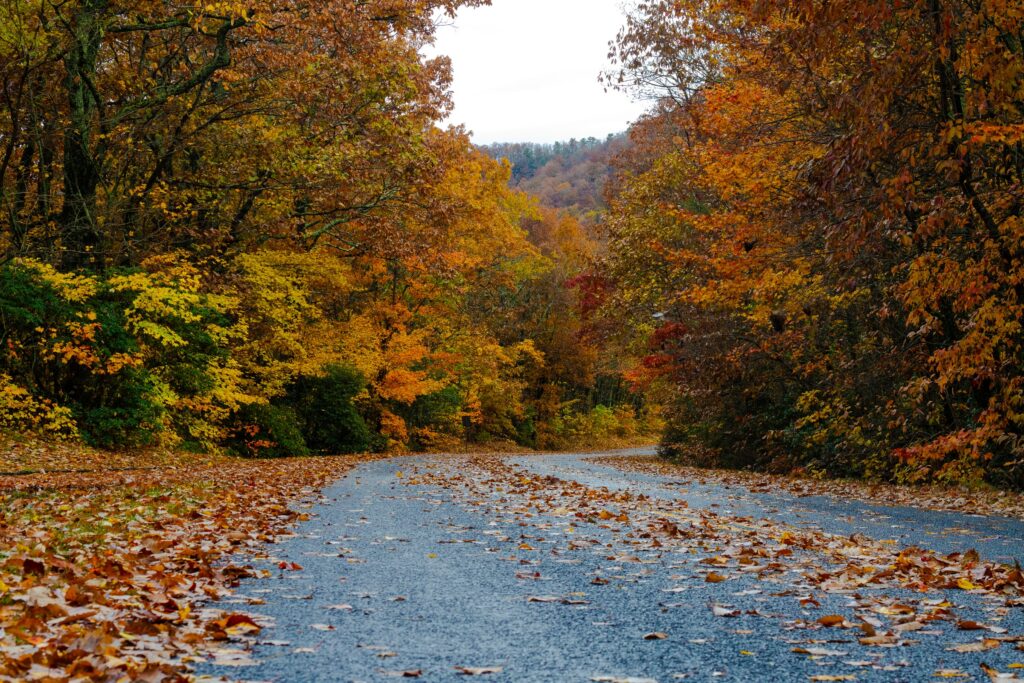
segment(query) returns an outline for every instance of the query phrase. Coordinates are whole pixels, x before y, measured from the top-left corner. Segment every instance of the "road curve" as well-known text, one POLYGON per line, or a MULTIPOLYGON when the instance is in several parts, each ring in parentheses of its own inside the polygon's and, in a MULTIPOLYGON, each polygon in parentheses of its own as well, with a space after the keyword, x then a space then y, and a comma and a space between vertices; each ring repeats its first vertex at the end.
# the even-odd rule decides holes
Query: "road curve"
POLYGON ((270 570, 270 577, 243 581, 233 602, 216 606, 255 614, 264 627, 254 641, 250 659, 228 644, 218 661, 236 666, 201 665, 198 673, 214 678, 288 682, 385 681, 404 676, 425 681, 462 681, 475 670, 485 680, 514 682, 838 680, 881 681, 989 680, 982 666, 1013 676, 1024 656, 1011 636, 1024 634, 1024 607, 1008 607, 1006 597, 960 590, 922 592, 890 587, 832 591, 808 589, 803 579, 814 556, 811 548, 802 564, 766 579, 731 563, 709 573, 706 554, 685 543, 650 548, 641 526, 539 505, 542 497, 558 500, 560 482, 579 482, 575 490, 621 493, 655 512, 671 505, 707 522, 706 511, 720 527, 713 542, 731 547, 758 546, 759 520, 769 520, 780 529, 817 530, 843 537, 856 533, 898 546, 921 546, 945 553, 976 548, 983 557, 1003 561, 1024 553, 1024 523, 1014 520, 870 505, 821 497, 799 498, 627 472, 589 461, 585 454, 510 457, 517 478, 533 487, 528 494, 495 480, 494 472, 478 472, 466 455, 399 458, 366 463, 332 486, 292 537, 281 540, 258 566, 270 570), (932 620, 891 647, 863 647, 858 629, 820 628, 815 621, 827 614, 854 618, 869 603, 885 615, 906 603, 923 614, 925 604, 956 617, 932 620), (948 648, 986 642, 994 634, 1003 639, 976 652, 954 652, 948 648), (955 626, 972 621, 993 629, 982 633, 955 626))

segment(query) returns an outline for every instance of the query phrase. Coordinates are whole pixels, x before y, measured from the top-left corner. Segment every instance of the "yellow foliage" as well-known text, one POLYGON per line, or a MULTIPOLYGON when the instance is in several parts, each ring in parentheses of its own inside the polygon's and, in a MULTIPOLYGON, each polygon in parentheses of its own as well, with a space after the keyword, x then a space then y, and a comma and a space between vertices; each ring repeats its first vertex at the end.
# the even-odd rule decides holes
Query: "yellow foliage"
POLYGON ((95 295, 98 290, 98 282, 92 277, 87 275, 63 273, 59 272, 50 265, 31 259, 17 259, 14 264, 37 275, 40 279, 51 287, 64 300, 73 303, 82 303, 95 295))
POLYGON ((0 428, 5 430, 38 432, 54 438, 77 438, 78 431, 70 409, 36 398, 26 389, 14 383, 9 375, 0 373, 0 428))

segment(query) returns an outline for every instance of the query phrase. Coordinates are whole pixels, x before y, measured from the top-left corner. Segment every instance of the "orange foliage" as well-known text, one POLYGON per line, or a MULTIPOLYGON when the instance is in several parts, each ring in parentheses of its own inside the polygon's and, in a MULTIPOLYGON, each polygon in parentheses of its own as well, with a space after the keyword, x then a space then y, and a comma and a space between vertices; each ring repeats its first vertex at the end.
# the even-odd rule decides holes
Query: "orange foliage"
POLYGON ((627 306, 651 343, 647 375, 672 378, 660 386, 678 403, 671 441, 680 446, 697 441, 720 449, 725 461, 791 467, 798 464, 834 473, 1024 483, 1024 361, 1024 288, 1020 264, 1024 246, 1024 169, 1015 148, 1021 143, 1024 52, 1008 36, 1019 33, 1024 16, 1014 0, 979 4, 950 0, 880 3, 846 0, 837 3, 661 0, 639 4, 619 38, 617 83, 661 97, 660 104, 632 133, 638 149, 624 156, 613 199, 613 256, 608 273, 621 284, 613 306, 627 306), (655 331, 682 322, 688 331, 656 339, 655 331))

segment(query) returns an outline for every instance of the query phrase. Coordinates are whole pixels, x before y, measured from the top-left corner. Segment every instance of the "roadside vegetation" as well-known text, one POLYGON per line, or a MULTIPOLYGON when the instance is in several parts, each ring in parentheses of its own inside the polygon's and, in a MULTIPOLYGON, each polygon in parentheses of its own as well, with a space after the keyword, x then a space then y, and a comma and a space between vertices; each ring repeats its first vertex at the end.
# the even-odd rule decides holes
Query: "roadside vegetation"
POLYGON ((1024 137, 1024 60, 1021 3, 932 0, 905 2, 652 1, 636 4, 614 47, 617 65, 606 81, 657 101, 647 117, 634 126, 609 197, 610 252, 605 267, 595 270, 591 291, 604 300, 605 319, 631 319, 633 351, 644 358, 633 375, 668 407, 663 452, 692 464, 863 478, 877 481, 966 483, 1024 488, 1024 267, 1024 137))

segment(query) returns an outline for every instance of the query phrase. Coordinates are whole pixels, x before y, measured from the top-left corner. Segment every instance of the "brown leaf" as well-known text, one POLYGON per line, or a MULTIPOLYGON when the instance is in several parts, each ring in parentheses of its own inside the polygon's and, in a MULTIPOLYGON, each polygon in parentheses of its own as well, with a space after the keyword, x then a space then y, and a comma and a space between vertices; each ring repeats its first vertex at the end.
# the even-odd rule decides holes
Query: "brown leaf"
POLYGON ((1022 680, 1010 674, 1003 674, 993 667, 985 663, 981 663, 980 667, 984 673, 988 675, 989 679, 992 681, 1000 682, 1004 681, 1008 683, 1022 680))
POLYGON ((27 575, 33 575, 40 576, 44 575, 46 571, 46 567, 43 562, 30 558, 25 558, 22 565, 24 574, 27 575))
POLYGON ((926 625, 918 621, 910 621, 894 625, 893 630, 900 632, 912 632, 922 630, 926 625))
POLYGON ((465 667, 457 666, 453 668, 461 674, 473 676, 502 673, 503 669, 502 667, 465 667))
POLYGON ((962 620, 956 623, 959 630, 985 630, 988 628, 986 626, 978 622, 969 620, 962 620))
POLYGON ((862 645, 868 646, 885 647, 891 647, 897 645, 900 641, 897 636, 884 634, 882 635, 877 635, 860 638, 859 641, 862 645))
POLYGON ((970 653, 981 652, 996 649, 1000 647, 1000 641, 991 638, 987 638, 979 642, 961 644, 945 648, 950 651, 961 653, 970 653))

